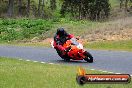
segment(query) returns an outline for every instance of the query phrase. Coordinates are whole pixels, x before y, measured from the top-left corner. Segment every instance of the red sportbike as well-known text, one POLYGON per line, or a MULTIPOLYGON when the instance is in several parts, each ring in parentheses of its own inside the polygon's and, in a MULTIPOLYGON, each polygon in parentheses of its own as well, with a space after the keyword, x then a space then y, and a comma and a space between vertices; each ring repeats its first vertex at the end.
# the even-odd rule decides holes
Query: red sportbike
MULTIPOLYGON (((62 51, 56 50, 59 56, 66 61, 70 61, 71 59, 74 60, 84 60, 90 63, 94 62, 93 61, 93 58, 91 54, 85 50, 83 49, 83 45, 75 38, 71 38, 71 39, 66 41, 63 45, 64 49, 65 48, 69 50, 64 54, 62 56, 62 51)), ((51 45, 54 49, 53 43, 54 45, 54 41, 51 41, 51 45)))

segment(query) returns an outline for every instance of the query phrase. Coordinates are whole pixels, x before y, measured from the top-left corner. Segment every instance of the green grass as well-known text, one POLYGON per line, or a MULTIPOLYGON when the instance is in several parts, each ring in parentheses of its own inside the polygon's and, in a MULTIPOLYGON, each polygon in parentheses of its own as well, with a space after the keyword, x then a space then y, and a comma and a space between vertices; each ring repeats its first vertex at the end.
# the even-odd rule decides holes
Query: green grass
POLYGON ((111 50, 121 50, 132 51, 132 40, 125 40, 123 41, 108 41, 100 42, 86 43, 85 46, 86 48, 97 49, 111 50))
MULTIPOLYGON (((132 40, 125 40, 123 41, 108 41, 96 42, 84 43, 84 48, 92 49, 101 50, 113 50, 128 51, 132 51, 132 40)), ((22 46, 26 46, 41 47, 51 47, 50 42, 41 42, 29 43, 25 43, 13 42, 9 42, 7 43, 3 42, 1 43, 0 44, 1 45, 11 45, 22 46)))
POLYGON ((109 0, 110 3, 112 8, 117 7, 118 5, 118 8, 120 4, 120 0, 109 0))
MULTIPOLYGON (((96 42, 84 43, 84 48, 92 49, 105 50, 113 50, 128 51, 132 51, 132 40, 123 40, 125 41, 121 40, 123 41, 106 41, 98 42, 100 41, 96 42)), ((10 42, 8 43, 0 43, 0 45, 10 45, 23 46, 27 46, 42 47, 51 47, 50 42, 42 42, 28 43, 24 43, 14 42, 10 42)))
POLYGON ((0 19, 0 41, 10 41, 17 40, 32 39, 33 37, 37 37, 36 36, 40 38, 45 37, 43 34, 50 30, 51 30, 52 26, 53 26, 51 21, 39 19, 28 19, 24 18, 22 19, 0 19))
POLYGON ((51 47, 50 42, 29 42, 25 43, 21 42, 0 42, 0 45, 8 45, 21 46, 26 46, 39 47, 51 47))
POLYGON ((55 33, 57 28, 62 27, 66 28, 68 31, 69 32, 76 35, 81 35, 85 33, 87 31, 95 28, 99 26, 100 23, 98 22, 86 21, 82 21, 74 20, 63 18, 57 19, 57 18, 49 20, 35 19, 29 19, 24 18, 20 19, 0 19, 0 41, 6 41, 4 42, 10 41, 14 41, 18 40, 16 41, 25 40, 30 40, 34 38, 34 37, 38 37, 40 39, 44 39, 48 37, 53 37, 54 33, 55 33))
MULTIPOLYGON (((74 66, 60 65, 53 65, 37 63, 31 62, 21 61, 14 59, 4 58, 0 57, 0 88, 81 88, 79 87, 86 88, 131 88, 132 84, 132 83, 128 84, 86 84, 88 85, 81 86, 76 83, 76 75, 78 66, 74 66)), ((102 73, 97 71, 92 71, 87 68, 87 73, 89 74, 93 74, 98 73, 96 74, 102 73)))
MULTIPOLYGON (((0 44, 7 44, 23 46, 44 46, 48 47, 50 46, 49 42, 42 42, 32 43, 32 39, 36 38, 36 39, 41 41, 42 40, 46 38, 50 38, 54 36, 55 33, 57 28, 62 27, 64 27, 68 32, 69 33, 73 34, 76 36, 81 36, 82 38, 87 39, 86 35, 87 36, 90 33, 95 30, 95 31, 100 29, 104 29, 105 32, 105 29, 113 30, 119 23, 120 25, 120 21, 118 22, 115 21, 115 24, 113 21, 109 22, 95 22, 83 20, 77 21, 79 20, 73 20, 64 18, 48 20, 36 19, 28 19, 24 18, 22 19, 0 19, 0 44), (22 42, 24 41, 28 41, 26 43, 22 42)), ((110 41, 87 43, 85 45, 86 48, 96 49, 100 49, 117 50, 123 50, 132 51, 132 40, 126 40, 124 41, 110 41)), ((127 24, 130 24, 131 20, 130 22, 123 21, 122 25, 123 23, 124 27, 127 27, 127 24)), ((118 29, 123 28, 121 27, 117 28, 115 29, 118 29)))
POLYGON ((64 27, 68 32, 75 35, 76 36, 81 36, 88 31, 93 30, 96 28, 97 28, 103 23, 91 21, 85 20, 79 20, 81 21, 76 20, 72 20, 64 18, 62 18, 58 20, 55 25, 53 30, 52 31, 52 32, 56 32, 56 29, 60 27, 64 27))

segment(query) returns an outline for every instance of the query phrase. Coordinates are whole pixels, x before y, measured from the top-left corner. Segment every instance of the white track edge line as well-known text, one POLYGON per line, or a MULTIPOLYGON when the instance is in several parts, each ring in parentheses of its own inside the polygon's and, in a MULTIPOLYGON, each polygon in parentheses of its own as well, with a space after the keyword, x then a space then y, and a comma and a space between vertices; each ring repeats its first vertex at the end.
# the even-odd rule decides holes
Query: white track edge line
POLYGON ((41 62, 39 63, 43 63, 43 64, 47 62, 41 62))
POLYGON ((26 61, 31 61, 27 59, 26 61))
POLYGON ((53 63, 47 63, 50 64, 55 64, 53 63))

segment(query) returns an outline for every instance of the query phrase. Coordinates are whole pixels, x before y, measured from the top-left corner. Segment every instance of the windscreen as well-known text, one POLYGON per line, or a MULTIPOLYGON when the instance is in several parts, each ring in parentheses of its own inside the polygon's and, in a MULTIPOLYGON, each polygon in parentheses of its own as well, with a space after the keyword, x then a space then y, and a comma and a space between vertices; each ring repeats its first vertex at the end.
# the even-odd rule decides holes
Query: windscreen
POLYGON ((79 44, 76 40, 75 38, 72 38, 70 39, 73 45, 79 45, 79 44))

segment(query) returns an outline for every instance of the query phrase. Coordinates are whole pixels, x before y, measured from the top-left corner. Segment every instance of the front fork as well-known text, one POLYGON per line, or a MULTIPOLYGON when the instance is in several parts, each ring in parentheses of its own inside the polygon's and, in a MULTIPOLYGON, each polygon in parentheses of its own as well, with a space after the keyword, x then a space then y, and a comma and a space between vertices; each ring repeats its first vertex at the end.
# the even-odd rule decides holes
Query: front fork
POLYGON ((86 51, 82 49, 80 49, 78 53, 81 57, 82 59, 87 58, 86 53, 86 51))

